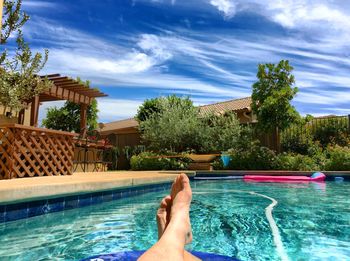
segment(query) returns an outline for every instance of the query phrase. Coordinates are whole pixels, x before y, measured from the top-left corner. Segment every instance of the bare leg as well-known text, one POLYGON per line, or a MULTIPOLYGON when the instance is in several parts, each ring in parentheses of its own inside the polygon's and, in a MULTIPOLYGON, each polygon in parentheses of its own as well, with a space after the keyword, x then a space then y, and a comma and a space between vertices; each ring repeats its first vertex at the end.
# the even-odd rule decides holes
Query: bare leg
POLYGON ((166 229, 158 242, 142 255, 139 260, 184 260, 184 247, 186 243, 186 239, 191 235, 191 229, 189 216, 189 212, 192 194, 188 177, 184 174, 180 174, 175 180, 171 189, 171 198, 172 202, 169 222, 166 226, 166 229))
MULTIPOLYGON (((172 201, 171 200, 171 196, 169 195, 162 199, 160 206, 157 212, 157 217, 156 215, 158 230, 158 239, 160 239, 169 223, 170 219, 170 213, 172 201)), ((189 261, 194 260, 192 261, 197 261, 201 259, 199 259, 190 253, 188 251, 184 250, 184 260, 189 261)), ((192 240, 192 232, 190 238, 188 238, 188 242, 192 240)))

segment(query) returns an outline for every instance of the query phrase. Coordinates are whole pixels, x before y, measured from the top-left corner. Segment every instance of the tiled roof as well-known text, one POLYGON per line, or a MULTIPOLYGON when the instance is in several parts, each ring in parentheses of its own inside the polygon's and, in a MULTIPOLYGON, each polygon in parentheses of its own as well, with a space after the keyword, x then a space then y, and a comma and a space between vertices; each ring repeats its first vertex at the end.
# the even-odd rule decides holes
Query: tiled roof
MULTIPOLYGON (((215 113, 222 113, 226 111, 233 111, 250 110, 251 103, 252 101, 250 97, 243 98, 232 100, 201 106, 199 106, 200 114, 215 113)), ((101 134, 107 134, 114 131, 119 130, 130 128, 138 128, 138 122, 133 118, 128 119, 107 123, 106 122, 101 130, 101 134)))
POLYGON ((243 98, 232 100, 201 106, 199 107, 200 111, 201 114, 216 113, 222 113, 226 111, 237 111, 246 110, 244 109, 250 110, 252 101, 251 97, 247 97, 243 98))
POLYGON ((101 131, 101 134, 105 134, 111 131, 120 130, 130 128, 136 128, 138 127, 138 123, 134 118, 130 118, 130 119, 121 120, 103 124, 103 127, 101 131))

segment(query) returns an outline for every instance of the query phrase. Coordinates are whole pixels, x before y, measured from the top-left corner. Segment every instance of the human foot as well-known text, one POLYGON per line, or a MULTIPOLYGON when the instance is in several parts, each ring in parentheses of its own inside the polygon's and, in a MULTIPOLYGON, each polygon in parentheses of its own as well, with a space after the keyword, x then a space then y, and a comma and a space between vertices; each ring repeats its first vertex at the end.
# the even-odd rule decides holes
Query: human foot
POLYGON ((169 194, 168 196, 164 197, 161 202, 159 208, 158 208, 156 217, 158 230, 158 240, 160 239, 164 232, 166 228, 170 221, 171 205, 172 204, 171 197, 169 194))
MULTIPOLYGON (((174 182, 172 187, 171 192, 174 198, 177 198, 177 206, 174 207, 178 209, 172 212, 178 212, 180 206, 186 209, 186 206, 183 206, 183 204, 188 204, 191 200, 192 194, 191 189, 189 186, 189 181, 186 175, 184 177, 178 176, 174 182), (183 189, 182 193, 178 194, 183 189)), ((158 239, 160 239, 169 223, 170 222, 172 206, 173 202, 170 194, 162 199, 160 206, 157 212, 158 239)), ((186 237, 186 245, 192 241, 192 232, 190 227, 186 237)), ((189 227, 190 225, 189 216, 185 223, 189 223, 189 227)), ((184 210, 180 210, 182 212, 184 210)))
POLYGON ((154 245, 139 258, 139 260, 192 260, 199 260, 184 249, 185 244, 191 242, 192 238, 191 228, 189 216, 189 210, 192 197, 192 192, 190 186, 188 177, 182 173, 175 180, 172 186, 170 196, 164 198, 161 203, 160 208, 157 213, 158 232, 160 238, 155 245, 154 245), (172 209, 169 209, 170 205, 172 209))
POLYGON ((183 229, 186 230, 186 244, 192 242, 192 234, 189 213, 192 196, 192 192, 189 179, 186 174, 180 174, 175 180, 172 186, 170 195, 172 202, 171 210, 170 215, 170 223, 174 222, 183 229))

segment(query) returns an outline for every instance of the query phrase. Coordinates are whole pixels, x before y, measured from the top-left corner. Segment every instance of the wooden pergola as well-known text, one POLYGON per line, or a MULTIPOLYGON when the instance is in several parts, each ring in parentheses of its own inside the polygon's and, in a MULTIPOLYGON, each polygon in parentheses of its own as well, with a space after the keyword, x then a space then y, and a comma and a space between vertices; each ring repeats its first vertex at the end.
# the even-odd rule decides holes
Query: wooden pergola
MULTIPOLYGON (((48 90, 34 97, 30 103, 31 104, 30 125, 34 127, 38 127, 38 118, 40 103, 45 102, 61 100, 67 100, 77 104, 80 104, 81 108, 81 112, 80 116, 81 118, 80 125, 81 133, 84 137, 86 131, 87 119, 87 108, 95 98, 109 96, 96 89, 90 88, 82 84, 77 81, 66 76, 62 76, 59 74, 51 74, 49 75, 41 76, 41 78, 47 77, 54 85, 48 90)), ((19 123, 22 123, 24 119, 24 110, 22 110, 19 115, 19 123)))
POLYGON ((107 95, 95 89, 90 88, 66 76, 62 77, 59 74, 45 75, 41 78, 47 77, 53 84, 50 89, 36 96, 26 104, 31 105, 30 122, 31 126, 26 126, 22 125, 24 118, 25 109, 19 113, 18 124, 8 124, 0 126, 0 179, 6 179, 38 176, 65 175, 71 175, 73 171, 75 146, 77 134, 62 131, 52 130, 37 127, 40 102, 46 102, 60 100, 67 100, 81 105, 81 136, 85 139, 87 119, 87 108, 96 97, 103 97, 107 95))

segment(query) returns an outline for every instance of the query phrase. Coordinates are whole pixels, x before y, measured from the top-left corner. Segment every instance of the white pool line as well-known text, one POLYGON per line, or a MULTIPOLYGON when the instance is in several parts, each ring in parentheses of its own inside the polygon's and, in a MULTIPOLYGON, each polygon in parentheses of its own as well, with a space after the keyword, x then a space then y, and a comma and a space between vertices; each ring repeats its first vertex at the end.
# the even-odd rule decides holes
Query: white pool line
POLYGON ((278 203, 278 201, 273 198, 263 194, 257 193, 253 191, 233 190, 208 190, 203 192, 193 192, 193 194, 208 194, 208 191, 212 192, 212 194, 220 193, 233 192, 244 193, 248 193, 254 195, 255 195, 268 199, 272 201, 272 203, 265 208, 265 214, 269 224, 272 234, 274 243, 276 247, 276 250, 279 256, 282 261, 289 261, 289 258, 287 254, 283 245, 278 227, 273 217, 272 213, 273 209, 278 203))
POLYGON ((275 245, 277 249, 278 254, 280 257, 282 261, 288 261, 289 259, 282 242, 278 227, 272 215, 273 208, 278 204, 278 201, 273 198, 270 197, 263 194, 258 193, 254 192, 250 192, 250 194, 255 195, 257 195, 268 199, 272 201, 270 205, 265 208, 265 214, 270 226, 272 233, 275 245))

